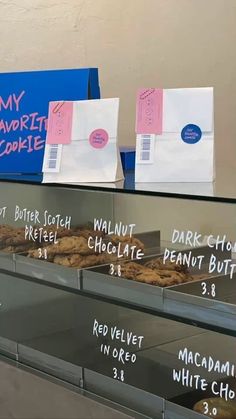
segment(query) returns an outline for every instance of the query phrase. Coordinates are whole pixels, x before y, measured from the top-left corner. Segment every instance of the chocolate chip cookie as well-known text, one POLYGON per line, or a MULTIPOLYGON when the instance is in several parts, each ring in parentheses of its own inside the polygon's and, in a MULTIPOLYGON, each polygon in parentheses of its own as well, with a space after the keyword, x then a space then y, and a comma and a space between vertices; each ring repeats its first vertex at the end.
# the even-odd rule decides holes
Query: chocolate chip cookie
POLYGON ((108 263, 108 259, 106 254, 93 255, 83 256, 79 254, 72 254, 70 255, 58 255, 54 257, 53 262, 60 265, 68 267, 81 268, 85 268, 103 264, 108 263))
POLYGON ((170 261, 166 261, 164 262, 162 257, 157 257, 145 263, 145 266, 151 269, 165 270, 169 270, 180 272, 187 272, 187 270, 186 266, 177 264, 170 261))
POLYGON ((128 263, 123 263, 121 266, 121 271, 122 277, 126 278, 127 279, 135 280, 138 274, 142 273, 145 269, 142 265, 135 262, 126 262, 128 263))
POLYGON ((136 246, 138 250, 139 249, 143 250, 144 248, 144 244, 138 239, 132 236, 133 237, 131 237, 127 235, 126 236, 110 235, 112 236, 108 236, 108 237, 114 245, 118 245, 120 242, 122 245, 122 247, 126 247, 124 246, 128 244, 131 246, 136 246))
POLYGON ((72 237, 64 237, 60 239, 58 239, 58 243, 56 244, 52 244, 45 247, 48 257, 52 256, 64 254, 75 254, 86 255, 93 254, 93 250, 89 249, 87 241, 84 237, 70 236, 72 237))

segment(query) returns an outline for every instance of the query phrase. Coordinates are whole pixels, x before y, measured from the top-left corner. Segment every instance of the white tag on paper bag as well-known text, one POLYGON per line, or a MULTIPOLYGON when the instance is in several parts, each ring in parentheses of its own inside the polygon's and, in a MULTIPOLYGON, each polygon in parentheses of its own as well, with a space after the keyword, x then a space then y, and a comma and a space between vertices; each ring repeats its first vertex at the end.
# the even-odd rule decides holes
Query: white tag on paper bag
POLYGON ((117 140, 118 119, 119 105, 119 98, 106 99, 88 100, 69 102, 50 102, 48 128, 43 168, 44 172, 43 183, 96 183, 113 182, 123 179, 123 173, 117 140), (52 152, 54 146, 59 146, 58 161, 54 163, 55 169, 52 168, 53 164, 52 158, 50 164, 50 150, 52 152))
POLYGON ((212 182, 214 178, 214 125, 213 88, 186 88, 182 89, 140 89, 138 93, 136 120, 137 148, 138 152, 136 157, 135 178, 136 182, 166 182, 170 183, 175 182, 212 182), (151 135, 153 139, 152 159, 148 161, 149 164, 140 158, 140 148, 141 147, 140 136, 151 135))

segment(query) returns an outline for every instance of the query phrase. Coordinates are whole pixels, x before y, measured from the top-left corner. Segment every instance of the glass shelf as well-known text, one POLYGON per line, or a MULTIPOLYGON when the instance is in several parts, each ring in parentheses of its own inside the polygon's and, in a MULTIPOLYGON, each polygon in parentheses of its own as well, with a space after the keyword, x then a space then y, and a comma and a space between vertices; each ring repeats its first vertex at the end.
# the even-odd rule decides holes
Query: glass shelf
MULTIPOLYGON (((113 192, 145 195, 152 196, 174 197, 188 199, 213 201, 217 202, 236 203, 236 172, 232 170, 223 173, 219 172, 214 182, 210 183, 139 183, 135 183, 135 175, 134 171, 127 171, 124 175, 124 180, 111 183, 88 183, 54 184, 44 184, 45 186, 52 187, 74 188, 84 190, 113 192)), ((12 182, 17 181, 22 183, 41 184, 41 177, 36 177, 34 178, 27 175, 17 176, 11 180, 5 175, 0 175, 0 181, 7 181, 12 182)))

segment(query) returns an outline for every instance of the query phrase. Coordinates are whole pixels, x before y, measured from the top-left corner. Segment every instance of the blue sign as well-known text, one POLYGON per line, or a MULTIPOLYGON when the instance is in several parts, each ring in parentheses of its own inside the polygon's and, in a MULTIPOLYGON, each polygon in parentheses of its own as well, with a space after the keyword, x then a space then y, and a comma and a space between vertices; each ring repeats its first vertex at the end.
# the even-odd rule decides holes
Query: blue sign
POLYGON ((68 101, 100 98, 98 78, 98 70, 94 68, 92 69, 79 69, 57 70, 38 71, 11 73, 0 73, 0 173, 5 174, 41 174, 42 168, 46 135, 49 102, 52 101, 69 100, 68 101))
POLYGON ((192 124, 188 124, 188 125, 184 127, 181 133, 181 137, 184 142, 188 144, 195 144, 201 140, 202 136, 202 132, 199 126, 192 124))

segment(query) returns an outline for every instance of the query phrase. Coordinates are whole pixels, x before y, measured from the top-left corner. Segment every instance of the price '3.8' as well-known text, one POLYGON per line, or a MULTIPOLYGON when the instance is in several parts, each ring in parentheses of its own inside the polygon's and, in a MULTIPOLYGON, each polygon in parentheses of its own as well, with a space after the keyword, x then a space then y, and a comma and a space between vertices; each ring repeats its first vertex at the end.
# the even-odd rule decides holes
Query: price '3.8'
POLYGON ((202 288, 202 295, 203 295, 215 298, 216 296, 216 285, 214 284, 207 284, 206 282, 202 282, 201 284, 202 288))
POLYGON ((118 380, 122 382, 124 382, 125 379, 124 374, 124 370, 118 370, 117 368, 113 368, 113 378, 118 380))

